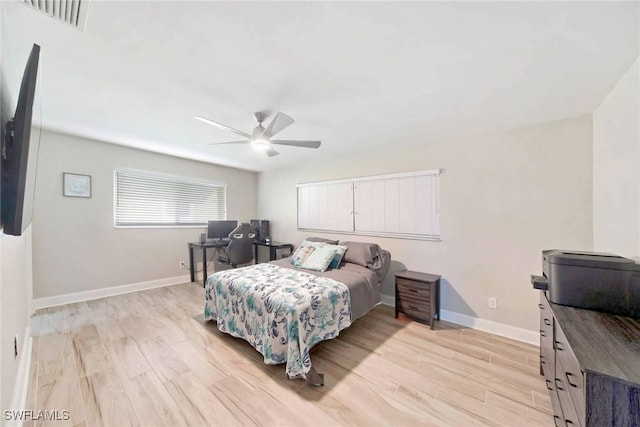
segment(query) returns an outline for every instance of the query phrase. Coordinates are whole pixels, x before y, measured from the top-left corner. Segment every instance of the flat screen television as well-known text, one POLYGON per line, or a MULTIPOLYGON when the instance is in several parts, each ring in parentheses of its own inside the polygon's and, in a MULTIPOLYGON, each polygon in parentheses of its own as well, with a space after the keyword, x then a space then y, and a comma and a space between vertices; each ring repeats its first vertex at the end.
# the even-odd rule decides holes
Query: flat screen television
POLYGON ((2 228, 5 234, 17 236, 21 235, 31 222, 33 199, 35 183, 35 174, 37 167, 37 147, 39 143, 39 131, 35 141, 31 144, 33 107, 35 95, 40 49, 40 45, 34 44, 28 59, 21 84, 14 117, 4 125, 4 134, 2 140, 0 194, 0 207, 2 228))
POLYGON ((208 239, 226 239, 231 232, 237 227, 237 220, 215 220, 213 221, 208 221, 207 236, 208 239))

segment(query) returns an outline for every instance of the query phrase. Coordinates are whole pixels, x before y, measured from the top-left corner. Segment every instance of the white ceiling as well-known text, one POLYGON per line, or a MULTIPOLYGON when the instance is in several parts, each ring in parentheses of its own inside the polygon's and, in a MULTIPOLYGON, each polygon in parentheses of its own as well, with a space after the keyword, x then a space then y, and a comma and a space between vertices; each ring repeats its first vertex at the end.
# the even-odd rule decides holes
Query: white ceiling
POLYGON ((44 127, 107 141, 257 171, 269 170, 393 147, 398 149, 470 132, 505 128, 593 112, 638 55, 639 2, 607 2, 401 2, 165 2, 92 1, 84 33, 15 2, 3 2, 2 38, 3 60, 16 66, 8 68, 7 83, 15 92, 32 42, 42 45, 39 89, 44 127), (278 146, 281 155, 269 158, 245 145, 212 146, 208 143, 238 140, 238 136, 192 119, 198 114, 250 133, 255 125, 251 113, 260 110, 283 111, 297 121, 277 136, 283 139, 321 139, 320 150, 278 146))

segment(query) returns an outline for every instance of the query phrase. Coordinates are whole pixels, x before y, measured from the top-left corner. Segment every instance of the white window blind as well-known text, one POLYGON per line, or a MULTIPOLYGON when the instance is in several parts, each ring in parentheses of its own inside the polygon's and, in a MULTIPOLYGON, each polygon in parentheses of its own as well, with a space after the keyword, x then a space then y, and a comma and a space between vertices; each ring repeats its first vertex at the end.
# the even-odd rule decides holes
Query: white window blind
POLYGON ((298 184, 298 228, 303 229, 327 231, 348 232, 356 234, 440 240, 439 195, 439 169, 400 174, 375 176, 336 181, 330 181, 302 184, 298 184))
POLYGON ((114 170, 114 226, 119 227, 170 227, 205 226, 208 220, 221 220, 226 219, 226 185, 189 178, 143 171, 118 168, 114 170))

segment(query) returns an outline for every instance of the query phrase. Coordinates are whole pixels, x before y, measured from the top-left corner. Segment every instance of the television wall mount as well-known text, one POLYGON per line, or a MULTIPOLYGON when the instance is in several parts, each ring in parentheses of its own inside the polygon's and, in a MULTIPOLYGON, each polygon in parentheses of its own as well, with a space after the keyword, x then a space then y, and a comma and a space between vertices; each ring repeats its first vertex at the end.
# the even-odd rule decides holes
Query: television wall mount
POLYGON ((13 138, 15 133, 14 130, 14 120, 9 120, 5 125, 5 130, 4 137, 2 140, 2 159, 5 160, 7 159, 7 147, 13 143, 13 138))

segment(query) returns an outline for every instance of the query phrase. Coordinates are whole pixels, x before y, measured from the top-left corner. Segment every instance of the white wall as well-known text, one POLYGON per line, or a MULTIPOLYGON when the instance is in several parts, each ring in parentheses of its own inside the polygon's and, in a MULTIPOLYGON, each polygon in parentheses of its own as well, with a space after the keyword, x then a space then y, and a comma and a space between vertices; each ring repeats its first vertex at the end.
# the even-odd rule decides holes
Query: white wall
POLYGON ((181 228, 115 229, 113 223, 113 170, 117 167, 127 167, 223 182, 228 184, 227 209, 229 218, 248 222, 256 214, 256 201, 257 173, 192 161, 57 133, 44 131, 41 140, 33 223, 34 299, 48 297, 187 275, 188 271, 179 269, 180 259, 188 264, 187 242, 198 240, 203 228, 181 228), (62 172, 86 174, 92 176, 92 197, 88 199, 62 196, 62 172))
MULTIPOLYGON (((387 152, 348 159, 337 159, 329 164, 312 164, 294 169, 261 173, 259 178, 258 215, 271 220, 272 234, 276 240, 298 243, 310 233, 296 231, 296 183, 437 168, 441 168, 441 208, 442 242, 434 242, 341 235, 323 235, 348 240, 375 241, 391 251, 395 269, 404 268, 443 275, 442 309, 530 330, 538 330, 539 315, 537 306, 539 295, 529 284, 529 274, 541 274, 541 250, 552 248, 591 250, 592 246, 592 125, 590 115, 499 132, 470 136, 430 144, 399 152, 393 148, 393 140, 387 152), (487 306, 487 297, 497 297, 499 310, 490 310, 487 306)), ((393 277, 390 273, 383 284, 383 294, 393 296, 393 277)))
POLYGON ((28 319, 28 297, 32 284, 30 278, 31 266, 30 262, 31 236, 30 227, 19 237, 0 235, 0 297, 1 305, 0 336, 2 340, 0 348, 2 356, 0 360, 2 371, 0 379, 2 386, 2 409, 11 407, 19 364, 27 331, 28 319), (14 336, 18 336, 18 358, 14 357, 14 336))
MULTIPOLYGON (((31 289, 31 260, 30 256, 31 246, 30 227, 21 237, 6 236, 0 232, 0 404, 2 410, 11 408, 19 365, 27 330, 28 316, 28 301, 31 289), (19 356, 14 358, 14 339, 17 335, 19 356)), ((4 124, 10 117, 15 108, 15 102, 10 99, 6 76, 8 66, 14 66, 8 58, 3 10, 0 6, 0 92, 2 96, 2 105, 0 105, 0 123, 4 124)))
POLYGON ((640 70, 639 59, 634 62, 593 114, 593 141, 594 149, 593 178, 594 246, 596 250, 613 253, 640 261, 640 70))

